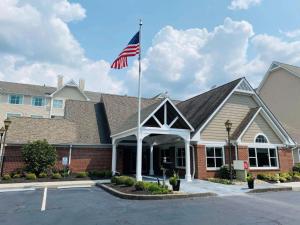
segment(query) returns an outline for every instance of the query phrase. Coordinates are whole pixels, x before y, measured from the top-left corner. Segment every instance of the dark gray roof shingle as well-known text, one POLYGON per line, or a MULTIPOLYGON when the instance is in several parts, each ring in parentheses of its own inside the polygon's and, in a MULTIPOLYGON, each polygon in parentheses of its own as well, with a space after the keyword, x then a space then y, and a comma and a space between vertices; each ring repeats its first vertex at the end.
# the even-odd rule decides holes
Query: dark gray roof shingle
MULTIPOLYGON (((18 94, 34 96, 46 96, 51 94, 57 90, 57 88, 55 87, 39 85, 27 84, 8 82, 4 81, 0 81, 0 93, 10 94, 15 93, 13 94, 18 94)), ((84 91, 85 95, 91 100, 89 101, 99 102, 101 97, 101 93, 97 92, 88 91, 84 91)))
MULTIPOLYGON (((133 115, 137 113, 138 99, 135 97, 124 96, 107 94, 102 94, 102 101, 104 105, 106 115, 109 126, 110 134, 115 134, 119 132, 122 128, 121 125, 128 126, 129 128, 130 124, 134 124, 134 119, 133 115), (124 123, 126 123, 126 121, 131 117, 130 121, 128 121, 128 125, 124 123)), ((141 104, 141 108, 143 109, 158 102, 161 102, 161 100, 150 99, 142 98, 141 104)))
POLYGON ((194 97, 181 102, 176 105, 178 108, 193 127, 195 129, 194 134, 201 127, 210 116, 226 98, 237 85, 243 78, 238 79, 223 85, 194 97))

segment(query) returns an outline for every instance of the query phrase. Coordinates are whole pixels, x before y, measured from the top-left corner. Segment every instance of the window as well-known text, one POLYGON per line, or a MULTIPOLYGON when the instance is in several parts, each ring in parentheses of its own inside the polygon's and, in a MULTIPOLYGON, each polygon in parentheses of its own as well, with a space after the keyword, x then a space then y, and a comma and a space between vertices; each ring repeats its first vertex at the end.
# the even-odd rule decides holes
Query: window
POLYGON ((21 113, 7 113, 7 118, 16 117, 21 117, 21 113))
POLYGON ((207 164, 207 168, 214 169, 220 168, 224 163, 223 148, 221 147, 206 147, 206 154, 207 164))
POLYGON ((169 162, 170 162, 170 149, 161 149, 160 151, 160 155, 161 163, 163 163, 164 157, 166 157, 166 161, 169 162))
POLYGON ((55 99, 53 101, 53 107, 56 108, 63 108, 63 100, 59 100, 55 99))
POLYGON ((32 97, 32 105, 35 106, 44 106, 44 98, 42 97, 32 97))
POLYGON ((12 104, 23 104, 23 96, 21 95, 9 95, 9 103, 12 104))
POLYGON ((185 148, 176 148, 175 160, 176 166, 177 167, 185 167, 185 148))
POLYGON ((256 143, 268 143, 266 136, 262 135, 258 135, 255 140, 256 143))
POLYGON ((43 118, 43 116, 37 115, 31 115, 31 118, 43 118))
POLYGON ((277 152, 275 148, 249 148, 249 159, 250 167, 266 168, 271 167, 278 167, 278 161, 277 152))

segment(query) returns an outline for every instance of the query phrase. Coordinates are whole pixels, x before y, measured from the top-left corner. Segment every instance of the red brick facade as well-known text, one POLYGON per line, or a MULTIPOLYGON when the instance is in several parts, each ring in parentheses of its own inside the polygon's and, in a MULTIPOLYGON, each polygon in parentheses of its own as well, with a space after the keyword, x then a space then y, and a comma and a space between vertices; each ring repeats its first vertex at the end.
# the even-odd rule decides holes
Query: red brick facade
MULTIPOLYGON (((71 162, 70 168, 72 172, 88 171, 97 170, 111 170, 111 156, 112 158, 111 152, 112 152, 110 148, 88 148, 80 147, 82 148, 73 147, 72 151, 71 162)), ((16 170, 16 169, 23 168, 24 164, 21 153, 21 146, 7 146, 5 153, 5 160, 3 170, 4 173, 10 173, 16 170)), ((69 156, 69 148, 57 147, 58 157, 56 167, 58 168, 62 168, 62 163, 61 161, 63 156, 69 156)), ((122 164, 120 162, 122 162, 122 151, 118 151, 118 163, 118 167, 122 168, 122 164)))
MULTIPOLYGON (((196 171, 195 178, 202 179, 206 179, 210 177, 217 177, 218 175, 218 171, 215 171, 207 170, 206 165, 206 158, 205 145, 199 145, 195 146, 196 153, 195 158, 196 156, 196 171)), ((278 151, 279 170, 250 170, 250 172, 254 175, 256 175, 260 173, 272 173, 287 172, 292 170, 293 164, 293 160, 292 149, 280 148, 278 151)), ((246 146, 238 146, 238 150, 237 148, 238 154, 238 160, 243 160, 248 162, 249 165, 248 157, 249 159, 248 152, 248 147, 246 146)), ((229 160, 227 148, 224 149, 225 153, 225 160, 227 164, 229 160)), ((233 149, 232 152, 232 158, 235 159, 235 153, 233 149)))

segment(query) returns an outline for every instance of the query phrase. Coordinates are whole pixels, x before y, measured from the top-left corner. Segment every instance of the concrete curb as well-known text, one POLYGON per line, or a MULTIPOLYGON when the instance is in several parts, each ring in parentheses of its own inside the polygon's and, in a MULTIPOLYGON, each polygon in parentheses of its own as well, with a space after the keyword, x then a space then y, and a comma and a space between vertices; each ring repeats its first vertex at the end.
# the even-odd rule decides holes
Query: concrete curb
POLYGON ((3 189, 13 189, 32 188, 43 188, 47 187, 50 188, 54 188, 66 186, 70 187, 74 186, 82 186, 86 185, 95 186, 97 182, 98 183, 106 183, 109 181, 107 180, 83 180, 79 181, 66 181, 46 182, 38 182, 18 183, 12 183, 0 184, 0 190, 3 189))
POLYGON ((202 197, 217 196, 217 194, 209 192, 205 193, 185 194, 175 194, 155 195, 145 195, 131 194, 123 193, 112 188, 102 183, 96 183, 96 186, 101 188, 107 192, 115 196, 123 199, 136 200, 157 200, 176 199, 191 198, 198 197, 202 197))
POLYGON ((287 191, 291 191, 293 190, 292 187, 278 187, 274 188, 268 188, 254 189, 250 191, 246 192, 247 193, 257 193, 272 192, 287 191))

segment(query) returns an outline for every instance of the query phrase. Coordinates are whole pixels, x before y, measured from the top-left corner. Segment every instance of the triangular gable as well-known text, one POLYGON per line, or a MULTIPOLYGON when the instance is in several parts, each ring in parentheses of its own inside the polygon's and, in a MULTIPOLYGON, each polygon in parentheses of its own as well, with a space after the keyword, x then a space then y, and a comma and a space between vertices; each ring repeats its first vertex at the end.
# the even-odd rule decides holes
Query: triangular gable
POLYGON ((291 74, 299 78, 300 78, 300 68, 298 67, 274 61, 270 66, 267 71, 262 80, 257 88, 257 93, 259 93, 261 89, 267 80, 271 73, 272 72, 275 70, 279 69, 279 68, 283 69, 287 71, 291 74), (294 69, 297 68, 296 70, 294 69))
POLYGON ((200 134, 202 131, 209 123, 221 109, 232 95, 233 93, 238 92, 246 92, 244 91, 239 90, 239 88, 244 87, 249 87, 253 90, 251 91, 252 92, 248 91, 244 94, 250 94, 253 98, 262 108, 264 112, 264 115, 269 118, 273 129, 276 130, 277 135, 280 135, 280 137, 284 138, 284 143, 289 145, 293 145, 295 144, 291 137, 289 135, 279 122, 270 111, 261 99, 253 89, 249 82, 244 78, 243 77, 240 81, 225 99, 215 110, 202 126, 200 128, 197 133, 193 134, 192 140, 197 140, 197 137, 200 137, 200 134))
POLYGON ((257 135, 258 134, 264 134, 272 144, 280 144, 285 143, 285 137, 279 132, 278 131, 272 122, 271 118, 269 117, 263 108, 259 108, 261 109, 254 115, 252 119, 244 130, 239 137, 237 141, 240 143, 240 142, 247 143, 252 143, 257 135))
POLYGON ((87 99, 85 100, 89 100, 89 99, 86 95, 78 86, 74 81, 75 80, 71 80, 68 82, 59 89, 54 92, 49 96, 53 97, 56 94, 63 90, 66 87, 73 87, 77 89, 83 96, 85 98, 87 99))
POLYGON ((142 121, 141 126, 148 127, 154 127, 170 129, 188 129, 192 131, 194 130, 190 123, 186 120, 186 119, 172 102, 167 98, 163 101, 162 101, 160 105, 147 116, 147 118, 142 121))

